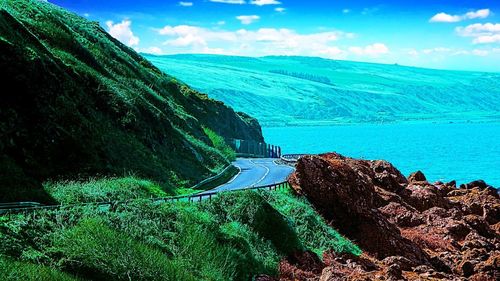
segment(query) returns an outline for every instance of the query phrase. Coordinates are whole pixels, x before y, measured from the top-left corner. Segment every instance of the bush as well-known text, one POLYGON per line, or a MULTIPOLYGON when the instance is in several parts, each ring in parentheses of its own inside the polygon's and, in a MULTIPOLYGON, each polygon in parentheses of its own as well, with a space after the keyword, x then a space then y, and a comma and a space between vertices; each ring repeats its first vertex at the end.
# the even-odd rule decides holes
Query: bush
POLYGON ((0 257, 0 275, 4 281, 41 281, 45 280, 58 281, 73 281, 77 280, 77 279, 59 271, 49 267, 28 263, 15 261, 7 259, 0 257))
POLYGON ((327 224, 322 217, 318 214, 307 200, 303 197, 297 197, 288 189, 283 191, 275 192, 261 191, 260 194, 272 207, 288 218, 296 231, 299 238, 305 247, 315 252, 321 257, 323 253, 328 250, 332 250, 338 253, 344 252, 359 255, 361 254, 361 249, 349 240, 344 237, 334 229, 327 224))
POLYGON ((213 199, 197 204, 182 202, 159 204, 152 203, 147 200, 140 200, 127 204, 120 204, 106 211, 95 206, 70 206, 57 210, 0 217, 0 254, 25 262, 47 265, 75 275, 94 280, 124 280, 129 276, 134 280, 173 280, 250 280, 258 274, 277 275, 279 260, 297 250, 313 250, 320 255, 327 250, 360 254, 360 249, 328 226, 305 199, 296 197, 289 192, 245 191, 223 194, 213 199))
POLYGON ((236 158, 236 152, 225 142, 224 138, 219 135, 212 130, 206 127, 203 127, 203 130, 210 140, 215 148, 220 151, 225 158, 230 161, 234 161, 236 158))
POLYGON ((97 179, 93 178, 86 181, 70 181, 48 182, 44 183, 44 189, 55 199, 59 202, 64 204, 106 201, 122 200, 142 198, 161 197, 167 196, 167 193, 157 184, 153 182, 129 176, 121 178, 105 178, 97 179))
POLYGON ((61 237, 55 241, 55 247, 66 257, 63 261, 65 266, 94 280, 196 280, 191 276, 182 270, 179 265, 169 259, 161 252, 136 241, 124 234, 114 230, 105 225, 102 221, 94 219, 87 219, 82 221, 76 226, 65 231, 61 237))
POLYGON ((271 242, 277 250, 280 255, 288 255, 295 251, 303 249, 301 242, 299 240, 295 231, 286 217, 282 215, 274 209, 257 193, 253 191, 244 191, 242 192, 221 194, 206 206, 206 210, 215 215, 220 223, 237 222, 248 226, 261 237, 271 242))

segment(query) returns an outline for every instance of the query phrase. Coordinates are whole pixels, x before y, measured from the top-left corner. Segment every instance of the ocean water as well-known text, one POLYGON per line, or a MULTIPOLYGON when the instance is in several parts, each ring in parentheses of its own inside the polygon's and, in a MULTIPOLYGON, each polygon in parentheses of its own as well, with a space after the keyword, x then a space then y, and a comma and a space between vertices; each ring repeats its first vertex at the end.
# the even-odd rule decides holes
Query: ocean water
POLYGON ((478 179, 482 179, 492 186, 500 188, 500 123, 398 123, 396 124, 370 124, 308 127, 273 127, 263 128, 263 132, 267 142, 281 146, 284 153, 310 153, 337 152, 346 156, 365 159, 383 159, 392 163, 406 176, 415 171, 420 170, 424 173, 429 181, 447 181, 456 180, 457 184, 466 183, 478 179))

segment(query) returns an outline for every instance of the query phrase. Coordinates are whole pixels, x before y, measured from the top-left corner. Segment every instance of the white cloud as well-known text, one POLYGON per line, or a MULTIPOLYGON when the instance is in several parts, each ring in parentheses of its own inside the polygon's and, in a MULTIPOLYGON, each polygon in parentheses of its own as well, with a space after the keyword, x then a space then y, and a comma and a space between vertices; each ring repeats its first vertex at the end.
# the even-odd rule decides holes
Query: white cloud
POLYGON ((500 23, 492 24, 494 23, 486 23, 484 24, 478 23, 472 24, 465 27, 456 27, 456 31, 460 36, 467 37, 473 37, 473 44, 482 44, 495 43, 500 42, 500 23))
POLYGON ((282 7, 278 7, 274 9, 276 10, 274 11, 281 13, 285 12, 286 9, 282 7))
POLYGON ((222 21, 218 21, 217 24, 217 25, 221 25, 219 26, 224 25, 227 23, 225 21, 221 20, 222 21))
POLYGON ((414 49, 409 49, 411 50, 408 50, 407 54, 411 56, 415 56, 414 57, 419 55, 419 52, 418 51, 414 49))
POLYGON ((433 22, 445 22, 449 23, 462 21, 463 20, 481 18, 487 18, 490 14, 490 10, 488 9, 479 9, 481 10, 472 11, 462 15, 453 15, 442 12, 435 15, 428 21, 433 22))
POLYGON ((352 53, 359 56, 378 56, 382 54, 386 54, 389 53, 389 49, 385 44, 381 43, 373 43, 375 44, 364 46, 366 47, 357 47, 359 46, 350 47, 348 50, 352 53))
POLYGON ((500 34, 496 34, 492 35, 488 35, 480 36, 474 39, 473 42, 475 44, 482 44, 495 43, 500 42, 500 34))
POLYGON ((438 53, 445 53, 453 51, 449 48, 443 47, 434 47, 436 48, 425 49, 421 51, 421 52, 425 54, 438 53))
POLYGON ((177 4, 180 6, 186 7, 190 7, 193 6, 193 2, 187 2, 181 1, 177 4))
POLYGON ((241 15, 236 17, 242 24, 247 25, 251 24, 256 21, 260 19, 260 16, 256 15, 241 15))
POLYGON ((83 16, 88 18, 89 16, 90 18, 90 14, 88 13, 84 13, 83 16))
POLYGON ((245 4, 247 3, 243 0, 210 0, 208 1, 218 3, 233 4, 245 4))
POLYGON ((495 52, 494 49, 477 49, 469 50, 452 48, 442 47, 436 47, 434 48, 429 48, 420 50, 410 49, 408 52, 409 55, 418 58, 422 53, 427 60, 431 56, 431 58, 437 58, 439 57, 443 58, 447 56, 471 55, 476 56, 481 56, 483 57, 495 52))
POLYGON ((462 20, 461 16, 455 15, 450 15, 442 12, 433 16, 429 21, 432 22, 458 22, 462 20))
POLYGON ((251 4, 260 6, 269 5, 277 5, 281 4, 281 2, 274 0, 254 0, 250 2, 251 4))
POLYGON ((489 16, 490 14, 490 10, 488 9, 480 9, 480 10, 469 12, 465 14, 465 18, 468 19, 485 18, 489 16))
POLYGON ((143 49, 139 48, 136 50, 139 52, 146 53, 150 54, 159 55, 163 54, 163 52, 161 48, 154 46, 151 47, 143 49))
MULTIPOLYGON (((269 55, 291 55, 320 56, 330 58, 339 58, 346 55, 347 53, 334 44, 341 38, 348 38, 347 33, 340 31, 325 31, 314 33, 302 34, 290 29, 262 28, 255 30, 242 29, 231 31, 220 30, 219 28, 211 29, 194 26, 181 25, 179 26, 166 26, 156 31, 161 35, 168 37, 164 44, 169 46, 168 51, 171 53, 211 53, 237 55, 262 56, 269 55)), ((374 53, 374 50, 368 49, 367 53, 374 53)))
POLYGON ((489 51, 485 50, 478 49, 474 49, 472 52, 473 55, 480 56, 487 56, 489 53, 489 51))
POLYGON ((129 20, 124 20, 120 23, 118 23, 114 24, 113 21, 108 21, 107 20, 106 25, 108 28, 108 33, 112 36, 128 46, 132 46, 140 44, 139 43, 139 38, 133 34, 133 33, 130 27, 131 27, 131 21, 129 20))
POLYGON ((350 13, 350 9, 344 9, 343 8, 342 13, 346 14, 350 13))

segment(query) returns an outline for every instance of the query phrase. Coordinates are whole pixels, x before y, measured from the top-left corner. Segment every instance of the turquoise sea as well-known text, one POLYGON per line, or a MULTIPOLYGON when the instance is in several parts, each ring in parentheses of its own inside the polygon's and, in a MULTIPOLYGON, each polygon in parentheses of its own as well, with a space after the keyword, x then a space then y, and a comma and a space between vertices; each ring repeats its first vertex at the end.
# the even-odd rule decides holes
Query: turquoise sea
POLYGON ((500 187, 500 123, 397 123, 393 124, 371 124, 299 127, 273 127, 263 128, 264 135, 268 143, 281 145, 283 153, 310 153, 337 152, 346 156, 367 159, 383 159, 391 162, 405 175, 417 170, 423 171, 429 181, 447 181, 456 180, 458 184, 469 182, 473 180, 481 179, 496 187, 500 187))

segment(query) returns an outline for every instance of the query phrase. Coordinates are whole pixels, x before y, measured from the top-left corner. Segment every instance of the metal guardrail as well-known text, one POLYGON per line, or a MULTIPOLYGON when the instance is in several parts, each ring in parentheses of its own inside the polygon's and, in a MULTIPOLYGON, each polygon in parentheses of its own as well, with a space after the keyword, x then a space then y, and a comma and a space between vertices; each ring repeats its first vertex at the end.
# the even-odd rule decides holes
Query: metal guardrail
POLYGON ((311 154, 285 154, 280 157, 280 158, 282 161, 289 162, 297 162, 299 158, 311 154))
POLYGON ((209 200, 221 193, 263 189, 274 190, 286 189, 289 185, 287 181, 261 186, 251 187, 236 189, 220 192, 212 191, 214 192, 206 192, 190 195, 144 199, 133 199, 117 201, 94 202, 75 204, 61 205, 44 205, 34 202, 19 202, 22 203, 31 203, 37 206, 24 206, 26 207, 19 206, 19 203, 1 203, 5 205, 11 204, 12 208, 0 208, 0 215, 7 214, 11 214, 36 211, 41 210, 48 210, 59 209, 65 207, 75 207, 92 206, 103 207, 109 209, 115 206, 125 204, 146 200, 156 203, 179 202, 200 202, 204 200, 209 200))
POLYGON ((234 166, 231 164, 226 167, 219 173, 218 174, 204 180, 203 180, 200 182, 191 187, 192 189, 196 189, 201 186, 212 181, 214 181, 218 179, 232 167, 234 166))

